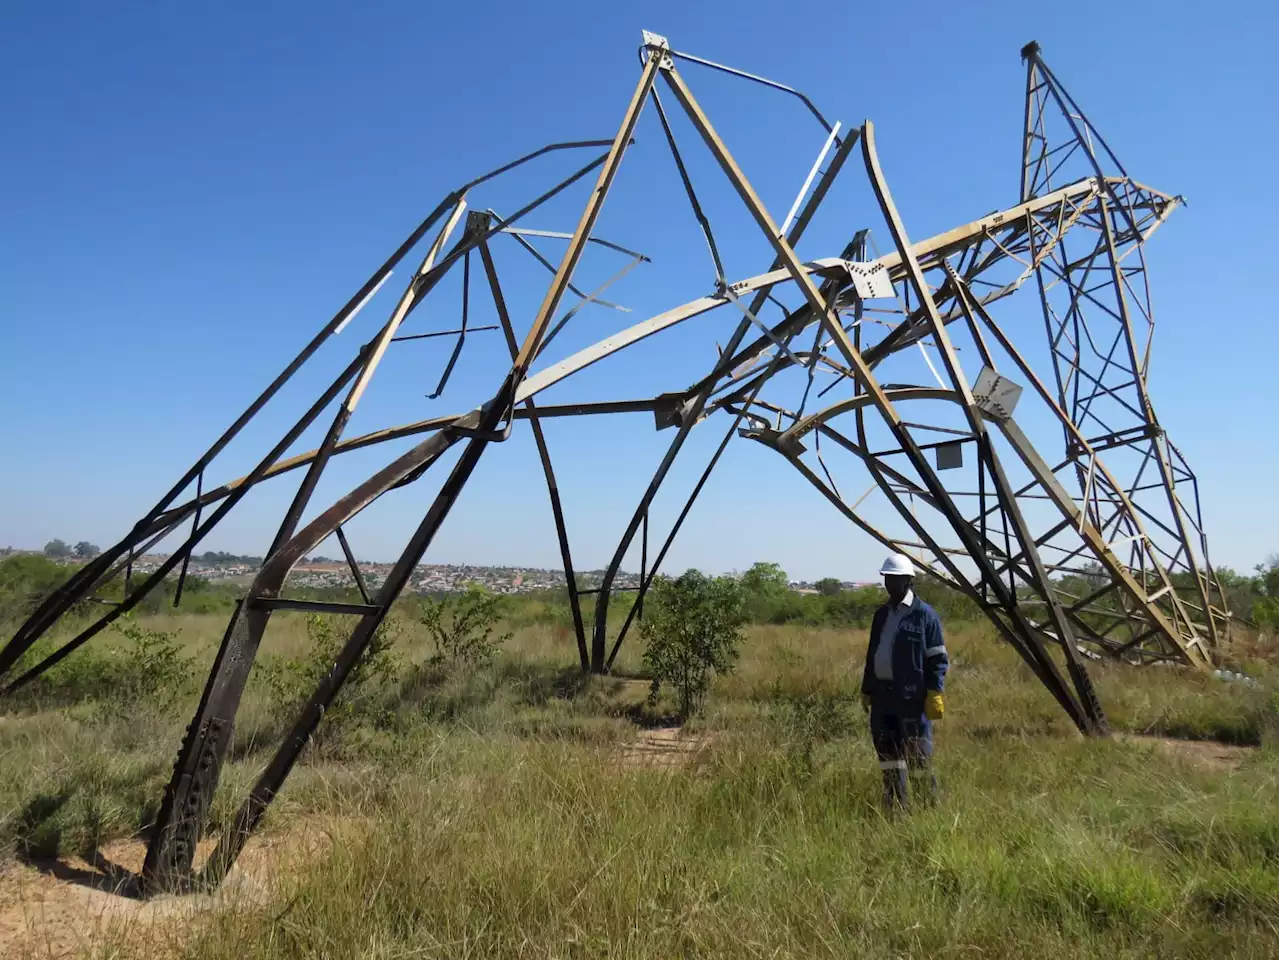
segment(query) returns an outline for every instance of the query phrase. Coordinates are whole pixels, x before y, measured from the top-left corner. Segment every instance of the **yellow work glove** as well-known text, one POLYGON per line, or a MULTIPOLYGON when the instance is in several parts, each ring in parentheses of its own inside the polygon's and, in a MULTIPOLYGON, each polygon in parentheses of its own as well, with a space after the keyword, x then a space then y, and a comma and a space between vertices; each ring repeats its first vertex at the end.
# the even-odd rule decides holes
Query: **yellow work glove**
POLYGON ((930 691, 926 693, 925 706, 925 714, 931 720, 938 720, 942 718, 944 714, 944 702, 942 693, 938 691, 930 691))
POLYGON ((869 712, 871 708, 871 696, 864 692, 861 696, 861 704, 864 712, 869 712))

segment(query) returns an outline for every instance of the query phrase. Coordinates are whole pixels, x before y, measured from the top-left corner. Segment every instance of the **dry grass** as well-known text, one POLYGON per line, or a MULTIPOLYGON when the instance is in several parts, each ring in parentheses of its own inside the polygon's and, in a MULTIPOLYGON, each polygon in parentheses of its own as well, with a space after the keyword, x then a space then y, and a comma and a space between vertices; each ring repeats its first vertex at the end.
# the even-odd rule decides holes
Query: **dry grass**
MULTIPOLYGON (((1260 666, 1261 687, 1225 683, 1173 669, 1094 668, 1113 725, 1136 736, 1084 741, 1014 655, 976 628, 953 631, 947 717, 937 729, 941 806, 892 824, 878 814, 878 774, 856 698, 864 638, 840 630, 753 627, 736 674, 717 680, 705 711, 682 735, 638 732, 645 684, 623 678, 580 678, 572 639, 554 627, 521 627, 493 667, 467 675, 425 671, 426 641, 407 629, 399 677, 374 713, 309 752, 267 818, 266 838, 295 836, 317 820, 358 825, 298 871, 281 860, 264 895, 173 922, 125 923, 94 932, 97 956, 224 958, 362 957, 985 956, 1275 956, 1277 948, 1276 683, 1273 667, 1260 666), (1205 763, 1165 744, 1173 736, 1213 736, 1238 746, 1230 765, 1205 763), (679 744, 679 763, 636 760, 666 738, 679 744)), ((169 770, 185 718, 82 704, 0 718, 0 837, 10 854, 3 884, 29 872, 21 856, 90 856, 147 823, 169 770)), ((253 682, 213 816, 225 820, 272 749, 272 706, 253 682)), ((155 617, 149 627, 178 631, 184 648, 208 663, 225 623, 220 617, 155 617)), ((306 645, 300 617, 275 618, 267 653, 297 656, 306 645)))

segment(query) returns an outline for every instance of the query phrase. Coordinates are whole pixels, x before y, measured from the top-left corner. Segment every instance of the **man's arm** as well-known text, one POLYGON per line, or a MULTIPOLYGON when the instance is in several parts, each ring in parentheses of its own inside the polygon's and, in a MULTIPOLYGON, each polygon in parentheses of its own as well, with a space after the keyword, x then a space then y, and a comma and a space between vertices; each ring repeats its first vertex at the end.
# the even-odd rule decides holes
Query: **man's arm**
POLYGON ((861 690, 863 695, 870 695, 872 691, 871 680, 875 653, 883 621, 883 608, 878 608, 873 615, 869 636, 861 690))
POLYGON ((925 631, 924 672, 925 687, 927 691, 943 692, 944 680, 949 667, 949 659, 944 641, 940 618, 934 613, 928 620, 925 631))

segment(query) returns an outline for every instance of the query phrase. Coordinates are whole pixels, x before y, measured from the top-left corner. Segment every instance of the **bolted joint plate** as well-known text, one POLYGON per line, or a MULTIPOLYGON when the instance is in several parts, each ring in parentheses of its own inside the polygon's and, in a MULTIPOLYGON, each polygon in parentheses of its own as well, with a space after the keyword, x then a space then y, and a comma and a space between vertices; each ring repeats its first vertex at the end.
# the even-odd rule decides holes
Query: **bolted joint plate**
POLYGON ((894 298, 896 293, 888 271, 882 263, 868 264, 845 260, 844 267, 859 297, 864 300, 894 298))
POLYGON ((974 400, 983 413, 1000 422, 1006 421, 1010 419, 1021 395, 1022 387, 1016 383, 998 374, 989 367, 984 366, 980 372, 972 391, 974 400))
POLYGON ((664 393, 655 398, 653 410, 655 419, 655 429, 659 430, 682 426, 689 417, 692 407, 692 401, 685 393, 664 393))
POLYGON ((673 60, 669 53, 670 47, 666 37, 647 31, 642 31, 643 45, 652 57, 660 51, 659 67, 668 70, 673 68, 674 64, 673 60))

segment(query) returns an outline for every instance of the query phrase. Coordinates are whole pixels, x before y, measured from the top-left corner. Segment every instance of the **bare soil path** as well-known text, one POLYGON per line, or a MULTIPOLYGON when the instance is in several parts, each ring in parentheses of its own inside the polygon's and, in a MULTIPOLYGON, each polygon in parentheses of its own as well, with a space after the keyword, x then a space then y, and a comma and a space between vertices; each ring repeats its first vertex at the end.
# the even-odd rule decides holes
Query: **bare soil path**
POLYGON ((621 745, 620 762, 625 767, 677 767, 692 764, 711 742, 706 734, 687 733, 681 727, 661 727, 641 730, 634 741, 621 745))
POLYGON ((1240 766, 1257 748, 1253 746, 1229 744, 1216 741, 1180 739, 1138 734, 1120 734, 1119 738, 1127 742, 1146 744, 1167 755, 1206 769, 1228 773, 1240 766))
MULTIPOLYGON (((180 939, 183 926, 208 913, 263 905, 271 896, 274 883, 324 851, 331 841, 332 825, 311 820, 287 834, 252 838, 224 883, 215 893, 139 899, 138 879, 146 849, 143 841, 132 839, 109 842, 89 861, 77 856, 64 855, 59 858, 0 864, 0 956, 10 960, 25 958, 64 958, 88 954, 106 935, 127 930, 130 940, 146 936, 158 958, 180 939)), ((213 839, 201 843, 199 854, 206 857, 213 845, 213 839)))

